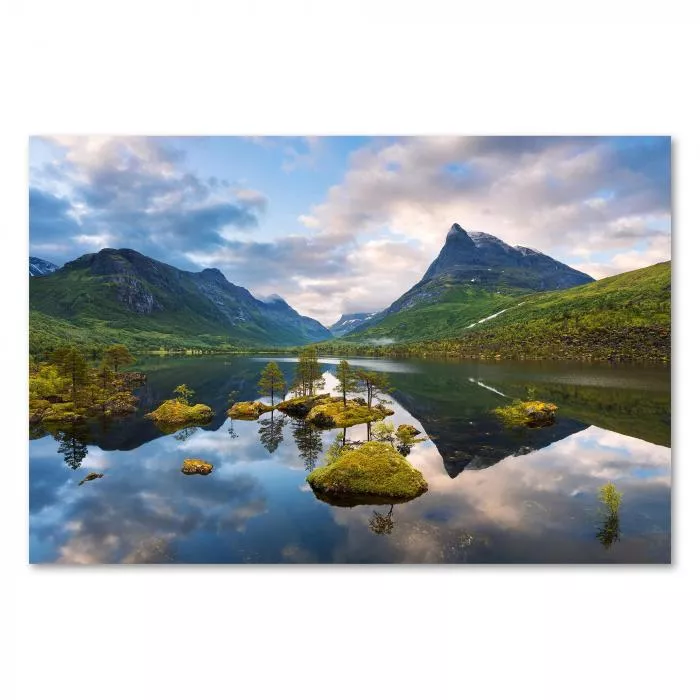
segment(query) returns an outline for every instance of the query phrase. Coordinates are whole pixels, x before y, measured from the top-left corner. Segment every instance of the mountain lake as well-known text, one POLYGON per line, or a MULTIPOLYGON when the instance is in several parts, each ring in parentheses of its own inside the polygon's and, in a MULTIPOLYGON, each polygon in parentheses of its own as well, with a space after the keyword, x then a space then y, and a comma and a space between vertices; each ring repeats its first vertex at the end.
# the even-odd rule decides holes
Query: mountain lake
MULTIPOLYGON (((141 358, 134 368, 147 373, 147 382, 136 391, 140 399, 138 412, 126 418, 91 422, 52 434, 36 430, 30 437, 29 506, 29 558, 31 563, 97 564, 104 563, 669 563, 671 556, 671 367, 534 361, 508 362, 349 358, 351 365, 387 373, 390 381, 391 423, 413 425, 429 438, 413 446, 406 459, 423 473, 430 490, 408 503, 339 507, 318 500, 305 481, 310 470, 324 463, 324 454, 342 429, 318 430, 276 411, 255 421, 230 420, 226 415, 234 391, 236 401, 263 400, 256 385, 264 364, 274 359, 291 382, 296 361, 295 357, 211 355, 141 358), (195 391, 194 401, 212 406, 216 414, 210 425, 163 434, 145 415, 171 396, 174 387, 184 382, 195 391), (559 408, 555 424, 540 428, 505 428, 491 410, 534 392, 538 399, 554 402, 559 408), (599 499, 599 489, 611 481, 623 496, 619 512, 612 514, 599 499), (185 458, 203 458, 215 467, 210 475, 185 475, 180 471, 185 458), (84 480, 92 472, 102 477, 84 480)), ((333 392, 335 358, 320 358, 327 390, 333 392)), ((361 425, 346 429, 347 440, 366 440, 369 427, 361 425)))

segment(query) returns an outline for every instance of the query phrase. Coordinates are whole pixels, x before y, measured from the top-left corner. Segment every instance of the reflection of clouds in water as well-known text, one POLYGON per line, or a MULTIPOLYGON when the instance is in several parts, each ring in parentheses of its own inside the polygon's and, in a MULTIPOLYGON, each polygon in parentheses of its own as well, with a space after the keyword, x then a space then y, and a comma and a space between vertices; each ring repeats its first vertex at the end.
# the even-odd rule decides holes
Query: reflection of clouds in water
MULTIPOLYGON (((54 551, 54 556, 48 558, 64 563, 77 563, 169 561, 174 559, 174 551, 184 539, 207 532, 222 534, 244 531, 248 520, 267 512, 265 493, 259 480, 249 473, 216 473, 206 476, 185 476, 179 472, 182 461, 182 443, 164 438, 139 450, 139 460, 135 463, 133 453, 106 453, 92 447, 94 461, 105 471, 105 478, 77 488, 76 474, 66 469, 57 471, 55 462, 48 463, 53 486, 46 495, 40 511, 32 514, 32 536, 54 551)), ((40 464, 33 455, 33 465, 40 464)))
POLYGON ((498 560, 498 556, 514 561, 585 561, 603 552, 596 540, 597 489, 610 479, 623 491, 622 530, 627 529, 631 557, 644 558, 643 543, 634 539, 645 530, 646 517, 638 508, 666 509, 670 498, 670 449, 591 427, 537 452, 505 459, 487 470, 464 472, 453 481, 446 473, 436 448, 429 442, 416 445, 408 459, 422 471, 429 484, 429 492, 410 503, 397 505, 394 510, 395 528, 379 543, 367 525, 372 515, 372 507, 334 510, 334 520, 348 529, 348 536, 335 556, 355 560, 369 555, 405 562, 438 561, 498 560), (649 472, 640 476, 639 467, 642 463, 649 472), (488 551, 496 541, 501 552, 488 551))

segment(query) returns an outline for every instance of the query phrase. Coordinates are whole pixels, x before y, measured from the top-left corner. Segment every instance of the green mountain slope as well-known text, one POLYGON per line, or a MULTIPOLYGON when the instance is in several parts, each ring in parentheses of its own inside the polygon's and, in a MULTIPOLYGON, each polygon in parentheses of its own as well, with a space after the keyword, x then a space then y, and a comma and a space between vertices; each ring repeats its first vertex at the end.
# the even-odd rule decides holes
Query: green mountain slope
POLYGON ((403 342, 436 339, 460 335, 484 318, 512 306, 515 298, 538 291, 565 289, 594 281, 591 277, 533 249, 509 245, 491 234, 465 230, 456 222, 448 232, 442 249, 421 280, 387 308, 353 329, 347 336, 348 340, 356 341, 377 339, 403 342))
MULTIPOLYGON (((669 261, 565 290, 540 293, 520 297, 503 306, 503 313, 462 332, 459 336, 430 341, 387 345, 379 351, 388 354, 444 354, 460 356, 553 358, 669 361, 671 351, 671 265, 669 261)), ((378 350, 369 343, 357 338, 356 350, 378 350)))
POLYGON ((301 316, 279 298, 266 302, 256 299, 244 288, 232 284, 215 268, 195 273, 183 271, 129 250, 105 249, 96 254, 82 256, 51 275, 30 278, 30 351, 37 352, 68 340, 85 346, 115 341, 124 342, 135 350, 165 347, 169 349, 219 347, 227 348, 303 344, 331 337, 331 333, 316 320, 301 316))

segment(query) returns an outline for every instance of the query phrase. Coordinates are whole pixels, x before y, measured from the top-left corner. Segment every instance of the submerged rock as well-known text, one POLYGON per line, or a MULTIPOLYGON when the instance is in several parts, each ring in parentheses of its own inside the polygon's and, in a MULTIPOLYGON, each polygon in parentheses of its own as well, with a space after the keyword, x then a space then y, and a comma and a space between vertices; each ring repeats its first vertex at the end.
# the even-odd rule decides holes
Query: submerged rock
POLYGON ((79 482, 79 485, 81 485, 88 481, 92 481, 93 480, 102 478, 105 475, 102 473, 91 472, 83 479, 79 482))
POLYGON ((213 469, 213 465, 203 460, 191 458, 184 460, 181 471, 185 474, 189 475, 196 474, 206 475, 210 474, 213 469))
POLYGON ((307 481, 316 495, 322 500, 338 505, 381 504, 401 503, 414 499, 428 490, 428 485, 420 471, 416 469, 389 444, 371 441, 363 444, 356 449, 342 451, 337 459, 327 466, 317 468, 308 475, 307 481))
POLYGON ((555 404, 541 401, 524 401, 516 400, 510 405, 493 409, 493 411, 506 425, 513 426, 521 426, 537 428, 552 425, 555 421, 555 415, 558 408, 555 404))
POLYGON ((338 427, 342 428, 379 421, 395 412, 381 405, 370 407, 355 400, 348 400, 345 406, 341 397, 329 397, 317 403, 307 415, 306 420, 320 428, 331 428, 338 427))
POLYGON ((214 413, 211 408, 203 404, 190 405, 178 399, 169 399, 162 403, 157 409, 150 413, 146 414, 146 417, 161 425, 170 427, 177 426, 199 425, 208 423, 213 417, 214 413))
POLYGON ((263 414, 273 410, 273 407, 258 401, 249 401, 247 402, 240 402, 234 403, 232 407, 228 410, 227 414, 231 419, 246 420, 256 420, 263 414))

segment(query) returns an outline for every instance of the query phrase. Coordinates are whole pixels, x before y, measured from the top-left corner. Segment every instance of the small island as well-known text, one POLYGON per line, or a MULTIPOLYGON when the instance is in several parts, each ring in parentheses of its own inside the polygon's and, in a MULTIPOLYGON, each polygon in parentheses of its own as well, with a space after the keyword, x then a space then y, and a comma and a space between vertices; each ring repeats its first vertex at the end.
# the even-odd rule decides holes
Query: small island
POLYGON ((342 449, 338 457, 325 466, 317 468, 308 475, 307 481, 318 498, 341 505, 384 504, 408 502, 428 491, 428 485, 420 471, 414 468, 391 444, 375 441, 369 441, 354 449, 342 449))
POLYGON ((175 398, 166 400, 156 409, 145 416, 152 420, 163 430, 167 431, 179 428, 200 425, 205 425, 210 422, 214 415, 213 409, 203 404, 189 404, 194 392, 183 384, 176 387, 174 391, 175 398))

